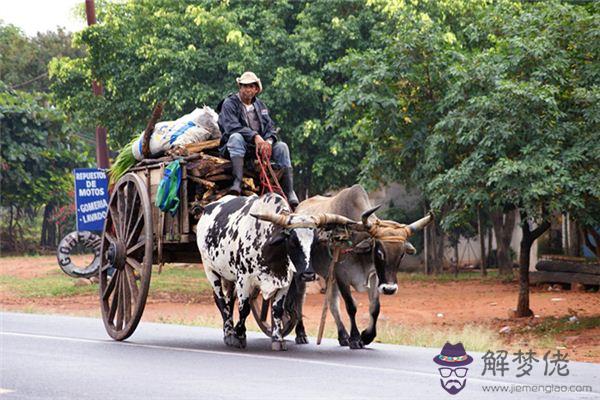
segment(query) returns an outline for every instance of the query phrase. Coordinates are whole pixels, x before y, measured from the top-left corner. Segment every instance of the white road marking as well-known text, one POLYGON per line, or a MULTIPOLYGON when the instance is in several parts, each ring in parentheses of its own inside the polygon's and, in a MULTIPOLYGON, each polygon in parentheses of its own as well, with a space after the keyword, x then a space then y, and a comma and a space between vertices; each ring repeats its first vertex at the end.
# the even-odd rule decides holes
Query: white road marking
MULTIPOLYGON (((66 341, 84 343, 91 343, 134 347, 161 350, 165 350, 206 354, 236 357, 262 359, 286 362, 295 362, 326 366, 375 371, 388 373, 413 375, 439 379, 439 374, 397 368, 374 367, 339 363, 315 360, 310 360, 291 357, 282 357, 263 355, 238 353, 213 350, 193 349, 168 346, 164 346, 106 340, 79 338, 12 332, 0 332, 0 335, 66 341)), ((500 384, 504 385, 517 384, 530 384, 535 385, 541 383, 530 383, 518 381, 504 380, 494 380, 468 376, 468 380, 478 382, 485 384, 500 384)), ((596 392, 585 392, 600 398, 600 394, 596 392)))

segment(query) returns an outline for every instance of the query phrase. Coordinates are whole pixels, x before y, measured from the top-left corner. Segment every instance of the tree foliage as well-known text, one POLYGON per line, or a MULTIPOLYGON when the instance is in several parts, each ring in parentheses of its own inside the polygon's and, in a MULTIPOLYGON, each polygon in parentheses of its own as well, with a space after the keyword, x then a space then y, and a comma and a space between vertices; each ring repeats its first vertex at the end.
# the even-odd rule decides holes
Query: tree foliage
POLYGON ((76 36, 76 43, 89 48, 88 56, 82 59, 63 58, 52 63, 51 68, 55 98, 64 109, 85 125, 101 124, 108 127, 111 148, 118 149, 130 140, 131 136, 142 129, 155 101, 168 100, 164 118, 175 118, 201 104, 215 105, 229 93, 236 91, 235 78, 246 70, 253 70, 261 77, 266 91, 260 96, 266 101, 282 130, 281 136, 291 144, 294 162, 300 175, 299 184, 312 193, 331 187, 351 183, 358 172, 357 160, 362 154, 360 144, 354 141, 350 131, 338 131, 337 127, 326 123, 326 116, 332 97, 345 79, 327 66, 353 49, 366 49, 370 45, 371 26, 383 17, 363 2, 331 1, 304 2, 274 1, 251 2, 239 1, 222 2, 172 1, 106 3, 98 12, 99 25, 88 28, 76 36), (105 85, 104 98, 95 98, 88 91, 93 78, 105 85))
POLYGON ((58 27, 57 31, 39 32, 33 37, 27 37, 17 26, 4 24, 0 20, 0 80, 10 87, 24 91, 33 92, 47 92, 49 84, 47 66, 52 58, 65 56, 76 58, 84 55, 82 50, 71 46, 71 34, 58 27))
POLYGON ((262 94, 291 148, 301 192, 311 194, 352 183, 357 180, 372 187, 395 180, 419 187, 428 202, 443 213, 442 225, 449 233, 471 228, 478 209, 486 215, 517 209, 527 218, 541 221, 553 212, 569 212, 588 225, 598 224, 598 154, 598 53, 598 4, 594 2, 491 0, 387 0, 298 2, 281 0, 254 2, 235 0, 225 2, 160 0, 102 3, 98 10, 99 24, 77 35, 75 41, 89 51, 82 59, 65 58, 52 62, 54 96, 73 118, 90 126, 100 123, 108 127, 113 149, 119 148, 142 129, 156 100, 168 100, 166 118, 174 118, 200 104, 214 105, 235 88, 235 78, 245 70, 253 70, 262 78, 265 90, 262 94), (105 83, 105 97, 95 99, 88 90, 93 78, 105 83))
POLYGON ((63 113, 46 104, 44 96, 10 90, 0 83, 0 123, 2 131, 0 138, 0 168, 2 176, 2 193, 0 204, 14 217, 7 228, 17 242, 22 239, 17 231, 12 233, 13 223, 18 226, 27 223, 19 217, 32 213, 41 206, 51 203, 57 206, 70 202, 68 195, 73 189, 72 168, 87 166, 87 155, 80 139, 65 128, 63 113))

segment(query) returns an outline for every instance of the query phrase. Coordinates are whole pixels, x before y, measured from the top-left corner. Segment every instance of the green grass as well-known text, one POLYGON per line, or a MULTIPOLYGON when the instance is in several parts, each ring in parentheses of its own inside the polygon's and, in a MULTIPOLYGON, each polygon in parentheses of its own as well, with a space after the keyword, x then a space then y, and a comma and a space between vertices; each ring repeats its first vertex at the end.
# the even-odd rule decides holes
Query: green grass
POLYGON ((158 268, 154 267, 151 280, 150 289, 150 295, 165 294, 170 294, 176 296, 194 296, 212 293, 212 289, 205 276, 204 270, 197 265, 191 264, 187 265, 165 265, 159 275, 158 268))
POLYGON ((600 327, 600 316, 582 317, 578 317, 578 321, 574 322, 569 321, 569 316, 558 318, 548 318, 533 327, 530 331, 531 332, 537 335, 543 335, 552 336, 568 331, 578 331, 600 327))
POLYGON ((78 287, 74 286, 73 279, 64 274, 61 270, 53 271, 44 276, 27 279, 6 275, 0 275, 0 290, 15 293, 21 297, 26 298, 61 297, 67 297, 79 295, 95 294, 99 291, 97 285, 82 286, 78 287))
POLYGON ((497 270, 488 271, 487 277, 482 277, 479 271, 467 272, 459 272, 457 276, 452 273, 446 272, 436 275, 429 275, 421 273, 398 273, 398 280, 401 282, 423 282, 442 283, 460 281, 470 281, 493 282, 500 282, 506 279, 500 277, 497 270))
MULTIPOLYGON (((223 326, 223 322, 215 308, 215 315, 200 315, 191 320, 179 317, 165 316, 159 316, 156 321, 160 323, 194 326, 217 328, 221 329, 223 326)), ((246 327, 248 331, 261 332, 261 331, 251 314, 246 320, 246 327)), ((237 321, 237 312, 236 312, 234 320, 237 321)))
MULTIPOLYGON (((452 343, 462 342, 470 351, 479 351, 484 352, 491 349, 498 349, 506 347, 494 330, 479 326, 467 325, 462 328, 442 328, 433 326, 413 327, 390 323, 386 321, 380 321, 377 328, 377 335, 375 342, 382 343, 424 347, 441 347, 448 341, 452 343)), ((179 317, 159 316, 156 322, 171 324, 198 326, 218 328, 222 328, 222 321, 219 315, 202 315, 191 320, 179 317)), ((329 315, 324 332, 323 337, 337 340, 337 331, 333 321, 329 315)), ((249 331, 261 332, 251 315, 246 321, 246 326, 249 331)), ((318 327, 311 324, 307 324, 306 328, 308 336, 317 337, 318 327)), ((287 340, 293 340, 295 333, 291 332, 287 340)))
MULTIPOLYGON (((99 285, 95 284, 87 286, 74 286, 75 279, 65 275, 57 266, 57 270, 34 278, 23 278, 7 275, 0 275, 0 290, 14 293, 22 298, 67 297, 81 295, 97 294, 99 285)), ((165 295, 177 297, 191 297, 213 292, 205 277, 204 271, 197 266, 174 266, 166 265, 160 275, 154 266, 150 287, 150 295, 165 295)))
MULTIPOLYGON (((392 323, 385 321, 380 321, 377 326, 377 335, 374 342, 382 343, 424 347, 441 347, 447 342, 455 343, 460 342, 471 351, 480 351, 484 352, 490 349, 495 349, 502 348, 502 343, 497 333, 491 329, 479 326, 471 325, 466 325, 462 329, 456 328, 444 328, 433 326, 408 326, 392 323)), ((337 331, 332 320, 328 319, 324 333, 324 337, 337 339, 337 331)), ((317 336, 317 328, 312 329, 308 326, 307 333, 310 336, 317 336)), ((293 337, 294 333, 292 331, 291 336, 293 337)))

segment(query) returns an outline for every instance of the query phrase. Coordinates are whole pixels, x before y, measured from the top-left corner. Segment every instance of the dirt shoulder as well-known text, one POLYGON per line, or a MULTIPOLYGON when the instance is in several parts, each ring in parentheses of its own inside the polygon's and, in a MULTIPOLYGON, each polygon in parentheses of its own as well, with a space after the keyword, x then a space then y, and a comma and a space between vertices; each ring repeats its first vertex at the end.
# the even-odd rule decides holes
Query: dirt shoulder
MULTIPOLYGON (((476 341, 475 336, 488 335, 488 342, 480 344, 515 350, 533 348, 541 355, 548 350, 560 349, 567 352, 571 360, 600 362, 600 293, 564 290, 556 291, 541 287, 531 289, 530 303, 537 317, 524 319, 509 318, 509 310, 516 306, 517 294, 517 282, 503 283, 492 279, 483 281, 476 279, 443 282, 414 276, 400 275, 398 295, 382 297, 378 340, 409 344, 438 345, 446 340, 476 341), (414 340, 415 332, 421 332, 422 340, 414 340)), ((0 258, 0 304, 3 310, 90 316, 99 316, 100 312, 96 293, 97 287, 93 285, 70 292, 26 292, 13 282, 35 282, 50 278, 71 288, 75 281, 60 271, 54 257, 14 257, 0 258)), ((177 266, 159 276, 153 273, 150 297, 142 320, 149 321, 219 326, 220 318, 203 278, 199 266, 177 266), (157 289, 152 291, 153 284, 157 289)), ((307 297, 303 313, 308 333, 315 336, 320 318, 324 296, 315 289, 307 297)), ((368 324, 368 297, 364 294, 355 292, 358 307, 357 320, 361 330, 368 324)), ((335 338, 335 327, 329 314, 326 333, 335 338)), ((257 328, 251 321, 248 329, 257 328)))

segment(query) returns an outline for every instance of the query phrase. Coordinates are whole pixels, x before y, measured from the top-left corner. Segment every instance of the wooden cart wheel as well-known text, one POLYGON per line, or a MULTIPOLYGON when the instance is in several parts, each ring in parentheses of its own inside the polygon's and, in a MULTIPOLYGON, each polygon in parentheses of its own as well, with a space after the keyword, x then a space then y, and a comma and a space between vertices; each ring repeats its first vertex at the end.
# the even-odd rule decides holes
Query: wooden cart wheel
MULTIPOLYGON (((273 299, 265 300, 258 290, 251 299, 251 311, 260 329, 269 337, 271 337, 272 317, 271 308, 273 299)), ((287 336, 294 328, 297 322, 296 316, 291 314, 286 310, 283 317, 283 331, 282 333, 283 337, 287 336)))
POLYGON ((151 277, 153 246, 152 212, 146 186, 141 178, 132 173, 128 173, 117 182, 111 195, 101 243, 101 266, 99 277, 100 299, 103 321, 108 334, 115 340, 124 340, 134 332, 141 318, 145 305, 151 277))

